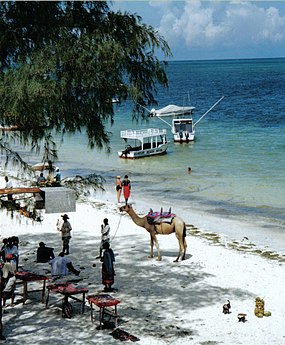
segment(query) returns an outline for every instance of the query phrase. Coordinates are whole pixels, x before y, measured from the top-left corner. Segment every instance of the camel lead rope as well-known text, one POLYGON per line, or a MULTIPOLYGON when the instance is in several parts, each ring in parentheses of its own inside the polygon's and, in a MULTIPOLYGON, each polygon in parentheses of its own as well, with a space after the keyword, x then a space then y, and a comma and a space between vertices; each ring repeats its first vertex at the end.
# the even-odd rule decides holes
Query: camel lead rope
POLYGON ((121 221, 122 215, 121 213, 120 217, 116 230, 111 240, 109 241, 112 242, 113 241, 119 228, 121 221))

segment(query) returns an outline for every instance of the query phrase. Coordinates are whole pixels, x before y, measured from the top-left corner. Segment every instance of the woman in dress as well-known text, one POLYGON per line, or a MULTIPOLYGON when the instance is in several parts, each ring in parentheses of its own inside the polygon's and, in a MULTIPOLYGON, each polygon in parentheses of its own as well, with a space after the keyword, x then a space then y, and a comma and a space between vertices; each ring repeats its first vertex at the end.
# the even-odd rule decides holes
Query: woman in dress
POLYGON ((112 286, 114 283, 114 278, 115 274, 114 265, 115 259, 114 254, 110 246, 109 242, 105 242, 103 246, 104 252, 102 259, 101 258, 102 264, 102 282, 105 287, 104 286, 104 291, 109 291, 109 292, 113 291, 112 286))
POLYGON ((128 180, 128 175, 125 175, 124 179, 122 183, 123 188, 123 192, 125 200, 125 204, 127 205, 129 197, 130 197, 131 189, 131 183, 129 179, 128 180))

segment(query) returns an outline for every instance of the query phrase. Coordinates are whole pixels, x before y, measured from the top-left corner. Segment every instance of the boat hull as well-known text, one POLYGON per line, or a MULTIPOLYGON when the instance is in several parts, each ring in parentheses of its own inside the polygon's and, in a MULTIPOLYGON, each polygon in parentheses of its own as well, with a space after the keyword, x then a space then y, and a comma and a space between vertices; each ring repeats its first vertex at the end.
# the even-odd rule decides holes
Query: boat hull
POLYGON ((172 133, 174 138, 174 142, 184 142, 186 143, 194 141, 195 137, 195 131, 193 127, 193 122, 192 118, 174 118, 172 122, 172 133))
POLYGON ((118 151, 118 154, 119 158, 128 159, 134 159, 152 156, 156 155, 160 155, 165 154, 168 147, 168 143, 166 143, 158 146, 159 147, 145 149, 143 150, 134 148, 132 149, 127 149, 120 151, 118 151))
POLYGON ((184 133, 175 133, 173 134, 174 140, 174 142, 186 142, 184 143, 193 142, 195 139, 195 135, 192 131, 192 133, 188 133, 187 131, 187 133, 183 132, 184 133))
MULTIPOLYGON (((38 163, 34 165, 33 164, 32 169, 34 171, 39 171, 50 170, 50 165, 47 163, 38 163)), ((55 168, 55 166, 52 166, 53 171, 55 168)))

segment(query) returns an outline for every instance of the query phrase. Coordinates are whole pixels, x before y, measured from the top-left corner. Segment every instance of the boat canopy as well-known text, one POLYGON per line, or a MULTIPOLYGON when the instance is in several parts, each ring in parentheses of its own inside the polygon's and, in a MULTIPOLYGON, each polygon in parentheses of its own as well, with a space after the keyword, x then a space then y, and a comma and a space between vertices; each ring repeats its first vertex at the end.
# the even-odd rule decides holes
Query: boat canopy
POLYGON ((131 130, 125 130, 120 132, 121 138, 126 139, 137 139, 142 141, 145 138, 155 137, 163 135, 164 137, 166 134, 166 129, 150 128, 146 129, 136 130, 129 129, 131 130))
POLYGON ((165 107, 157 110, 153 109, 151 110, 151 114, 154 116, 180 116, 185 115, 192 114, 195 109, 196 108, 192 106, 184 107, 173 105, 169 105, 165 107))

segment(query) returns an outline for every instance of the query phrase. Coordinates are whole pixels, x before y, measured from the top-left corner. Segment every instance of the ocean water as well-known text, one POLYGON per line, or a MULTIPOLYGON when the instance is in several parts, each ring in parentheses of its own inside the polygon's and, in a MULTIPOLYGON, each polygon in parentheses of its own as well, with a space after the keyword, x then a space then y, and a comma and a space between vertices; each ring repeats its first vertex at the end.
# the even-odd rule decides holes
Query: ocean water
MULTIPOLYGON (((150 207, 167 209, 170 207, 189 224, 193 224, 206 231, 211 231, 235 238, 247 237, 256 244, 280 251, 284 251, 285 245, 285 173, 285 59, 254 59, 250 60, 183 61, 169 63, 167 70, 169 79, 169 90, 159 90, 157 98, 160 108, 170 104, 195 106, 194 121, 198 120, 220 97, 225 97, 196 127, 196 142, 185 144, 174 143, 169 127, 158 119, 151 118, 146 122, 132 122, 129 102, 115 105, 115 124, 107 127, 112 134, 110 155, 104 151, 92 151, 87 148, 87 141, 84 133, 65 138, 64 142, 59 144, 59 164, 63 177, 79 174, 98 173, 106 179, 105 187, 106 191, 102 197, 116 202, 114 187, 116 175, 128 174, 132 182, 132 195, 131 200, 142 212, 150 207), (117 151, 125 146, 120 136, 120 129, 139 129, 148 127, 168 128, 169 147, 166 155, 135 160, 126 160, 118 158, 117 151), (190 165, 193 171, 189 175, 187 169, 190 165)), ((38 159, 26 154, 31 163, 36 163, 38 159)))

